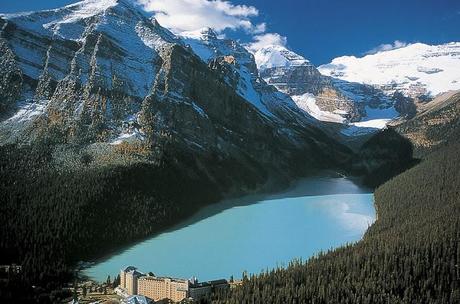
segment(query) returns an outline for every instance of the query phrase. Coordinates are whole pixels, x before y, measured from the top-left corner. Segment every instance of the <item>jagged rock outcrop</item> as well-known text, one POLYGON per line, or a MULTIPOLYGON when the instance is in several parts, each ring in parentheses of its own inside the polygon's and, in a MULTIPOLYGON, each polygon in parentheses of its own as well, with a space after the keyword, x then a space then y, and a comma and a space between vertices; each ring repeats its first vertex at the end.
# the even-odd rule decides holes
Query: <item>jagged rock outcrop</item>
POLYGON ((260 71, 260 76, 268 83, 292 97, 298 107, 318 119, 324 121, 343 123, 357 122, 367 115, 365 107, 370 105, 374 107, 381 106, 381 95, 375 94, 356 94, 356 91, 364 91, 364 86, 358 84, 348 85, 343 82, 339 83, 333 78, 322 75, 315 66, 301 56, 289 50, 285 46, 274 45, 261 48, 255 52, 256 61, 260 71), (371 101, 378 100, 378 105, 374 106, 371 101))
POLYGON ((432 46, 420 43, 413 44, 397 49, 357 58, 353 56, 345 56, 334 59, 331 63, 315 68, 308 60, 280 45, 265 46, 254 53, 262 77, 269 83, 291 96, 298 106, 319 120, 338 123, 342 126, 339 134, 348 137, 358 137, 372 133, 384 127, 389 122, 398 118, 411 119, 415 114, 417 108, 428 102, 438 94, 454 89, 458 89, 460 81, 456 72, 460 63, 459 58, 459 43, 454 42, 445 44, 432 46))
POLYGON ((348 98, 347 98, 336 89, 332 87, 325 86, 319 91, 316 96, 316 104, 319 108, 321 110, 325 112, 335 113, 339 113, 346 121, 352 122, 359 121, 362 117, 366 115, 363 103, 357 103, 348 98))
POLYGON ((308 63, 297 66, 281 66, 262 69, 260 72, 261 77, 265 79, 268 83, 275 86, 280 90, 290 95, 301 95, 305 93, 311 93, 315 95, 321 92, 324 87, 330 87, 331 83, 329 79, 323 77, 315 67, 308 63))
POLYGON ((414 117, 416 114, 416 106, 413 99, 409 97, 404 96, 400 91, 393 93, 392 98, 394 101, 394 106, 397 111, 404 117, 409 119, 414 117))
POLYGON ((300 65, 281 66, 268 68, 260 70, 260 76, 269 84, 273 85, 279 90, 291 96, 300 96, 308 93, 315 96, 316 104, 321 111, 335 113, 340 113, 345 120, 350 121, 358 121, 362 118, 363 107, 348 98, 335 88, 331 79, 320 74, 314 66, 309 63, 304 63, 300 65))

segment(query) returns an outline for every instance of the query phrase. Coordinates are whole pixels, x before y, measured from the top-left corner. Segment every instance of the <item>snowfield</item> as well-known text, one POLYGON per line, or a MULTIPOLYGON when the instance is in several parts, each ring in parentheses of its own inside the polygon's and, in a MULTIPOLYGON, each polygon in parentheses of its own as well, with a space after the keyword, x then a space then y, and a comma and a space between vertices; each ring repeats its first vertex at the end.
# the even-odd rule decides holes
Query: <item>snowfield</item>
POLYGON ((315 96, 309 93, 301 95, 295 95, 291 97, 299 108, 303 110, 318 120, 328 122, 345 123, 345 119, 338 112, 334 113, 323 111, 317 106, 315 96))
MULTIPOLYGON (((3 19, 13 22, 20 29, 34 34, 13 39, 10 43, 23 73, 33 79, 39 79, 44 61, 51 77, 57 81, 62 80, 74 64, 80 69, 71 72, 77 74, 82 84, 87 83, 91 70, 89 64, 92 54, 97 62, 98 74, 109 89, 121 84, 129 95, 142 98, 148 95, 158 73, 156 63, 160 61, 165 47, 175 44, 186 46, 205 62, 224 56, 234 57, 230 66, 233 72, 232 77, 225 77, 226 81, 243 98, 267 118, 276 120, 279 111, 293 110, 301 115, 321 121, 342 124, 342 134, 349 136, 376 131, 385 127, 388 122, 399 116, 393 105, 392 94, 397 90, 408 96, 430 95, 434 96, 452 90, 460 90, 460 42, 453 42, 440 45, 431 45, 416 43, 399 48, 361 57, 345 56, 333 59, 331 63, 318 67, 320 75, 310 61, 282 45, 274 44, 255 49, 226 38, 209 28, 188 32, 183 32, 178 36, 160 26, 156 20, 144 12, 133 7, 131 1, 121 0, 86 0, 57 9, 15 14, 0 14, 3 19), (331 112, 321 110, 314 95, 307 91, 298 92, 291 96, 272 89, 262 80, 259 71, 273 69, 273 75, 291 70, 311 70, 319 80, 327 79, 339 93, 360 106, 361 111, 365 105, 366 115, 358 122, 350 123, 346 111, 337 109, 331 112), (79 50, 68 49, 66 55, 59 49, 48 45, 47 39, 78 42, 79 50), (98 53, 99 44, 109 43, 121 56, 98 53), (93 37, 97 39, 91 55, 86 45, 93 37), (88 21, 92 24, 91 31, 87 30, 88 21), (70 67, 68 60, 69 56, 73 57, 70 67), (372 99, 378 99, 377 104, 372 99)), ((32 120, 46 109, 46 101, 37 104, 31 103, 23 96, 18 104, 18 112, 4 123, 18 123, 32 120)), ((142 135, 134 129, 119 131, 112 144, 131 139, 142 139, 142 135)), ((184 101, 180 92, 168 92, 170 100, 184 101)), ((194 111, 206 118, 206 112, 191 101, 194 111)), ((74 115, 81 115, 82 103, 75 111, 74 115)))
POLYGON ((426 92, 426 94, 434 96, 447 91, 460 89, 460 42, 452 42, 447 44, 437 45, 429 45, 421 43, 412 44, 402 48, 386 51, 358 58, 354 56, 346 56, 335 58, 331 63, 320 66, 318 69, 323 75, 330 76, 350 82, 354 82, 378 86, 383 86, 387 89, 397 89, 403 92, 408 92, 418 89, 426 92))

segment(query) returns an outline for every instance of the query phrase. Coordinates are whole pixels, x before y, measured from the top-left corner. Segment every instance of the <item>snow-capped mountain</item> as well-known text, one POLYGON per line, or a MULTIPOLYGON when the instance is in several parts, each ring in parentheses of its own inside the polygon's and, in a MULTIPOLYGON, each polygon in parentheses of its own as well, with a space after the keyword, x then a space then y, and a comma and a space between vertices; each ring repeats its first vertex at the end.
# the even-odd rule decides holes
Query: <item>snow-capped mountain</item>
POLYGON ((260 70, 263 70, 276 67, 290 67, 306 65, 310 65, 310 62, 306 59, 283 46, 279 45, 269 45, 264 47, 257 50, 254 54, 255 60, 257 65, 260 70))
POLYGON ((214 30, 210 28, 204 28, 200 30, 191 32, 185 32, 180 35, 185 44, 189 45, 193 50, 203 61, 207 62, 218 57, 227 56, 233 56, 240 64, 245 66, 249 69, 252 70, 256 69, 253 56, 242 46, 234 40, 230 39, 220 38, 214 30))
POLYGON ((282 46, 268 46, 254 53, 261 76, 270 84, 274 85, 280 90, 292 96, 302 94, 308 92, 313 93, 317 93, 325 86, 329 84, 329 81, 319 73, 317 69, 307 60, 282 46), (262 57, 268 60, 261 60, 262 57), (260 56, 261 52, 265 56, 260 56), (278 59, 283 57, 283 61, 278 59), (269 52, 273 52, 272 56, 269 52))
POLYGON ((279 90, 291 96, 298 108, 309 114, 320 121, 343 124, 342 135, 359 135, 365 133, 372 132, 381 128, 385 125, 381 119, 388 121, 399 114, 393 109, 388 97, 378 90, 362 84, 354 84, 322 75, 315 66, 306 59, 283 46, 274 45, 265 47, 254 53, 261 77, 268 83, 274 86, 279 90), (348 129, 353 128, 353 133, 348 129), (280 57, 285 58, 280 61, 280 57))
POLYGON ((266 104, 261 99, 261 94, 255 90, 254 86, 257 81, 257 68, 254 62, 254 58, 248 51, 235 41, 230 39, 219 39, 216 33, 210 28, 205 28, 199 31, 184 33, 182 37, 185 44, 191 47, 194 52, 206 63, 208 63, 219 58, 222 59, 221 63, 225 62, 232 71, 228 76, 226 80, 229 85, 234 86, 238 94, 250 102, 263 113, 269 117, 273 117, 272 112, 268 109, 266 104))
POLYGON ((140 97, 146 96, 154 80, 155 71, 153 63, 160 58, 161 49, 167 45, 181 43, 172 33, 158 25, 154 19, 149 19, 141 10, 137 10, 129 1, 121 0, 89 0, 69 5, 62 8, 47 11, 0 15, 5 21, 3 27, 7 31, 9 25, 16 28, 15 35, 11 37, 10 43, 24 74, 34 79, 38 79, 42 72, 42 67, 45 62, 48 74, 55 80, 61 79, 72 69, 86 82, 91 72, 89 65, 81 62, 91 57, 90 50, 97 52, 100 48, 111 47, 115 53, 100 58, 98 64, 100 69, 97 73, 108 90, 115 85, 112 75, 117 74, 117 82, 123 83, 128 93, 140 97), (75 52, 75 48, 79 48, 76 58, 68 58, 66 54, 75 52), (57 45, 63 41, 67 42, 63 46, 57 45), (68 61, 73 59, 74 62, 69 66, 68 61), (36 44, 37 48, 32 48, 31 44, 36 44))
POLYGON ((439 45, 429 45, 421 43, 416 43, 397 49, 386 51, 358 58, 353 56, 346 56, 335 58, 331 63, 320 66, 318 70, 323 74, 349 82, 371 85, 389 94, 399 91, 407 96, 416 97, 423 95, 435 96, 441 93, 460 88, 460 41, 439 45))
POLYGON ((80 166, 77 155, 89 153, 97 164, 139 162, 168 163, 185 175, 191 175, 195 179, 204 179, 225 191, 250 183, 254 187, 264 183, 273 171, 281 179, 304 173, 305 168, 321 167, 346 160, 349 151, 315 126, 313 118, 297 108, 291 98, 265 83, 259 76, 253 56, 235 41, 219 38, 210 30, 199 33, 199 37, 178 38, 143 12, 130 0, 87 0, 53 10, 0 16, 0 144, 15 142, 33 144, 44 142, 57 147, 55 162, 74 168, 80 166))
POLYGON ((418 43, 394 50, 387 51, 359 58, 348 56, 336 58, 331 63, 315 68, 308 60, 281 46, 268 46, 254 53, 261 75, 265 81, 291 96, 297 106, 319 120, 344 124, 341 133, 346 136, 366 134, 385 127, 388 122, 400 116, 410 117, 415 115, 417 104, 444 92, 460 88, 460 43, 455 43, 433 46, 418 43))
MULTIPOLYGON (((308 113, 299 108, 286 92, 281 92, 266 84, 259 73, 257 62, 257 58, 244 47, 236 41, 231 39, 219 38, 217 34, 210 28, 205 28, 199 31, 183 33, 182 38, 185 44, 191 48, 205 63, 211 64, 211 66, 225 64, 226 68, 229 70, 226 77, 226 82, 235 89, 237 93, 251 103, 269 118, 288 123, 300 123, 304 125, 319 123, 314 121, 308 113)), ((308 65, 306 60, 300 60, 301 57, 291 52, 286 49, 286 57, 290 53, 292 58, 297 64, 301 64, 300 61, 308 65)))

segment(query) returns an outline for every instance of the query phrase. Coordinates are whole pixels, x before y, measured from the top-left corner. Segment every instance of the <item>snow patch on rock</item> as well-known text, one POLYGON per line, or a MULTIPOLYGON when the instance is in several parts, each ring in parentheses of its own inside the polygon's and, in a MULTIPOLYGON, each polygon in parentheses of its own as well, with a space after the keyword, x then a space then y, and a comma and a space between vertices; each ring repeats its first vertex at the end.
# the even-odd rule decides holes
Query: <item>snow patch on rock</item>
POLYGON ((316 100, 314 95, 309 93, 304 93, 306 94, 292 96, 292 98, 298 107, 312 116, 317 119, 321 121, 340 123, 344 123, 345 119, 336 111, 333 113, 326 111, 321 110, 316 104, 316 100))

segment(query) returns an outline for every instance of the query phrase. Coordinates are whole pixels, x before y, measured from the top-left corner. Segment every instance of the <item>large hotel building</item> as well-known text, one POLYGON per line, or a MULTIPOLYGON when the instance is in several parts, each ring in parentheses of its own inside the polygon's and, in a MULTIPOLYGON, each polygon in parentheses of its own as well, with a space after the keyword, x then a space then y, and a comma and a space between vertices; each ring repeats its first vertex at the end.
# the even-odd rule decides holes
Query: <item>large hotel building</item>
POLYGON ((199 299, 212 291, 221 288, 228 288, 230 284, 225 280, 221 280, 199 283, 195 280, 178 279, 166 277, 159 277, 142 273, 138 271, 135 267, 130 266, 120 271, 120 287, 127 295, 142 295, 147 297, 156 301, 167 299, 177 302, 187 298, 199 299))

